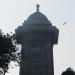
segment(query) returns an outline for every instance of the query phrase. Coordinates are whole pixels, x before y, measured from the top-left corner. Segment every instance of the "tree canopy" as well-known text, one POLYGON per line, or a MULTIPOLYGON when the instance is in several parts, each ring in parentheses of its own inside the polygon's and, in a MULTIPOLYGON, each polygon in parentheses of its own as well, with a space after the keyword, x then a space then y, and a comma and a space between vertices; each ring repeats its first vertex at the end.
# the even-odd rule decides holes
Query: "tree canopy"
POLYGON ((67 68, 67 70, 63 72, 62 71, 62 75, 75 75, 75 71, 71 68, 67 68))
POLYGON ((4 75, 5 75, 5 74, 7 71, 9 67, 8 66, 10 62, 11 61, 15 61, 16 59, 15 55, 16 56, 15 54, 17 50, 16 51, 16 47, 13 42, 13 38, 9 35, 10 34, 4 35, 1 30, 0 31, 0 68, 3 69, 4 75))

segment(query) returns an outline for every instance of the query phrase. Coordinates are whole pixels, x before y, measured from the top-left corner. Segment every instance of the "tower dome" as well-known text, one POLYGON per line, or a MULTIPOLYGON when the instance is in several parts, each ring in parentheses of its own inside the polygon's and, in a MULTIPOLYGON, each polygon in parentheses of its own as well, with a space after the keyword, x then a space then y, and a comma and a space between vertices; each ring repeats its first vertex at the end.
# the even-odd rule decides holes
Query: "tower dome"
POLYGON ((50 23, 45 15, 40 12, 39 9, 39 5, 37 5, 37 11, 28 17, 28 19, 26 23, 29 24, 34 24, 32 25, 37 24, 44 24, 42 25, 47 24, 45 25, 49 24, 50 24, 50 23))
POLYGON ((59 30, 54 26, 53 26, 51 22, 49 22, 46 16, 39 11, 39 5, 37 5, 37 11, 30 15, 26 21, 24 21, 24 22, 21 27, 20 25, 17 29, 15 29, 16 34, 16 38, 18 38, 18 42, 21 43, 22 41, 22 43, 24 42, 20 39, 29 40, 38 40, 36 39, 41 40, 45 40, 45 39, 49 41, 52 41, 52 43, 57 43, 57 40, 56 39, 58 38, 58 34, 57 36, 59 30), (53 38, 51 38, 52 35, 53 38), (51 40, 54 39, 56 40, 51 40))
POLYGON ((36 12, 29 16, 28 20, 26 21, 30 24, 49 24, 50 23, 45 15, 44 16, 41 12, 37 12, 36 10, 36 12))

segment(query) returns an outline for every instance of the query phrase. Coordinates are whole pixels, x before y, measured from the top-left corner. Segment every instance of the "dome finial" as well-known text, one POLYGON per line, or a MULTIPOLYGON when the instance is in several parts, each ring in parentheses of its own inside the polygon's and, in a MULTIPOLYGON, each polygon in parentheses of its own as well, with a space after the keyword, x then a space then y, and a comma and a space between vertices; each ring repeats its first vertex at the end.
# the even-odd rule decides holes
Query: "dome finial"
POLYGON ((37 5, 36 8, 37 6, 37 11, 39 11, 39 9, 40 5, 38 3, 37 5))

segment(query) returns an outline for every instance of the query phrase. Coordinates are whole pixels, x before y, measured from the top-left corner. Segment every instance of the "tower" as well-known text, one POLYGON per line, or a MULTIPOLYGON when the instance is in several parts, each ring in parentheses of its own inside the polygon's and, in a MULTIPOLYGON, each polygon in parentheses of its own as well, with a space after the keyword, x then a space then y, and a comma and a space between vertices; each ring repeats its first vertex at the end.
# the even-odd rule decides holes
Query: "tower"
POLYGON ((28 17, 28 19, 24 22, 22 26, 20 26, 15 30, 17 42, 22 45, 21 57, 20 70, 20 75, 54 75, 53 59, 53 45, 58 43, 58 34, 59 30, 54 26, 51 25, 53 24, 49 22, 46 16, 39 11, 39 5, 37 5, 37 11, 28 17))

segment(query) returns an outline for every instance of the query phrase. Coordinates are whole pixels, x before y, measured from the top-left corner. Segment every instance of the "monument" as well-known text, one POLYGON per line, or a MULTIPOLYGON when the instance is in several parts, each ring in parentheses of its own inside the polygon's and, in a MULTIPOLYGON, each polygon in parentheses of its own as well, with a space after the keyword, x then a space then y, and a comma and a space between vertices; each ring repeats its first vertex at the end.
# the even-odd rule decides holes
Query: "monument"
POLYGON ((41 6, 37 5, 37 11, 35 12, 31 15, 30 15, 26 21, 24 21, 23 25, 18 27, 15 31, 16 35, 17 42, 22 45, 21 57, 20 70, 20 75, 54 75, 54 71, 53 60, 53 45, 58 43, 58 36, 59 30, 54 26, 52 26, 52 23, 48 20, 46 16, 39 11, 39 7, 41 6))

